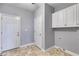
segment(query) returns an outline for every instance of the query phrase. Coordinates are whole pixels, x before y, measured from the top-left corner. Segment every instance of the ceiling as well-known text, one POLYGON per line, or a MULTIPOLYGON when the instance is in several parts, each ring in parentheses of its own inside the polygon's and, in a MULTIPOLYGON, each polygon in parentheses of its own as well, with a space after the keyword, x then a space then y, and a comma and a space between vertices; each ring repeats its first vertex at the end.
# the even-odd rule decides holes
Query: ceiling
POLYGON ((72 5, 73 5, 78 3, 48 3, 51 7, 55 8, 55 11, 57 11, 61 9, 63 9, 72 5))
MULTIPOLYGON (((21 8, 29 11, 33 11, 36 10, 38 7, 37 4, 32 4, 32 3, 3 3, 2 5, 8 5, 8 6, 17 7, 17 8, 21 8)), ((0 4, 1 5, 1 4, 0 4)))
MULTIPOLYGON (((32 12, 36 10, 41 4, 42 3, 34 3, 36 4, 28 3, 0 3, 0 5, 6 5, 10 6, 17 7, 30 11, 32 11, 32 12)), ((65 8, 74 4, 77 4, 75 3, 46 3, 48 4, 53 7, 54 7, 56 11, 61 9, 65 8)))

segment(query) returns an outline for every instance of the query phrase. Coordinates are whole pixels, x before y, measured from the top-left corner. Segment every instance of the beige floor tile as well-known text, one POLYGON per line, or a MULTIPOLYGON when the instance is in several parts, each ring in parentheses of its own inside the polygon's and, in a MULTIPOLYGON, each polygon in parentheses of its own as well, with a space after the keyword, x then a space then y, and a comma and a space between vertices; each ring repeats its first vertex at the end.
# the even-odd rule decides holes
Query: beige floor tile
POLYGON ((26 47, 14 49, 7 51, 3 52, 2 55, 5 56, 71 56, 71 55, 66 53, 62 50, 59 48, 55 48, 49 49, 49 50, 45 52, 46 51, 43 51, 35 45, 31 45, 26 47))

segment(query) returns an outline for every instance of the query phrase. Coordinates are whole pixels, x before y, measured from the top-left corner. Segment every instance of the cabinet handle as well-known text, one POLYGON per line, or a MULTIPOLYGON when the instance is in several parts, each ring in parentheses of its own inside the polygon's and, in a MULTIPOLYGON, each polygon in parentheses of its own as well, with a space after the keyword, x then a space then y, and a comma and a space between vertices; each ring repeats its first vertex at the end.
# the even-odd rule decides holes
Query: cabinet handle
POLYGON ((57 38, 61 40, 63 38, 57 38))
POLYGON ((76 24, 79 25, 79 23, 76 24))
POLYGON ((66 26, 67 26, 67 24, 63 25, 66 26))

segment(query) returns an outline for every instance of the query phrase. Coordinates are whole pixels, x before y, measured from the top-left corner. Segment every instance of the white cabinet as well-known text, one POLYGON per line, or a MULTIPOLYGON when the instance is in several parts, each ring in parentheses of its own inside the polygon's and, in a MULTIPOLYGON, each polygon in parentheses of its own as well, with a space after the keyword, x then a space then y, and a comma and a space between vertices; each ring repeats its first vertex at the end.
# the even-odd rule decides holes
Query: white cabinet
POLYGON ((57 27, 58 25, 58 13, 54 13, 53 15, 52 13, 52 25, 53 27, 57 27))
POLYGON ((63 27, 65 23, 64 22, 64 10, 60 11, 58 13, 58 25, 59 27, 63 27))
POLYGON ((65 17, 66 15, 67 27, 77 26, 76 25, 76 5, 69 7, 64 10, 66 10, 65 13, 66 14, 65 17))
POLYGON ((73 8, 73 23, 74 21, 73 26, 77 26, 77 22, 76 24, 77 20, 77 5, 74 5, 73 8))
POLYGON ((57 27, 64 27, 65 23, 65 16, 64 18, 65 14, 64 11, 66 10, 61 10, 63 11, 59 11, 53 14, 52 15, 52 27, 56 28, 57 27))
POLYGON ((77 26, 78 23, 78 18, 77 18, 78 16, 77 14, 79 14, 78 12, 79 12, 78 9, 79 9, 79 7, 77 8, 77 5, 74 5, 52 14, 52 26, 53 28, 60 28, 60 27, 74 27, 74 26, 77 26), (76 18, 77 18, 77 21, 76 18), (77 11, 78 11, 78 12, 77 11))
POLYGON ((79 26, 79 4, 77 4, 77 13, 76 24, 77 25, 79 26))
POLYGON ((73 7, 69 7, 65 9, 66 11, 65 12, 66 16, 65 14, 67 22, 67 26, 72 26, 74 21, 72 20, 74 20, 73 17, 73 7))
POLYGON ((74 52, 79 53, 78 50, 79 52, 79 46, 78 48, 79 44, 79 35, 78 37, 79 33, 76 33, 74 37, 74 32, 73 31, 71 32, 60 31, 56 31, 55 34, 55 44, 60 47, 67 50, 74 52))

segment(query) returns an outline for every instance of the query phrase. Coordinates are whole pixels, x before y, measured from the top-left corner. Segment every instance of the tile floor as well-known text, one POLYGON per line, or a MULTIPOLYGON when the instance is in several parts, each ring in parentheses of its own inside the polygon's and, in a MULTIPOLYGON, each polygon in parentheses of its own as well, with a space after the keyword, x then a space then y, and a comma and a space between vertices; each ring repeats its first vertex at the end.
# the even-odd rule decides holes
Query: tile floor
POLYGON ((65 52, 59 48, 52 48, 47 51, 43 51, 38 47, 35 45, 29 45, 29 46, 21 48, 11 49, 13 50, 6 51, 1 54, 3 56, 71 56, 71 55, 65 52))

